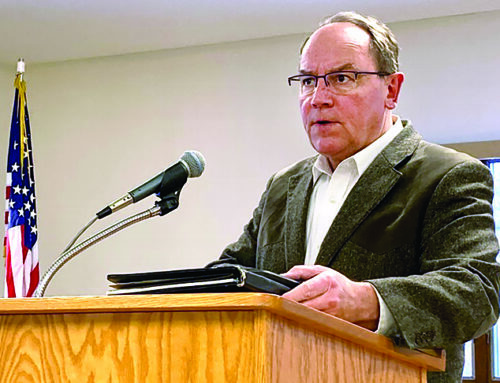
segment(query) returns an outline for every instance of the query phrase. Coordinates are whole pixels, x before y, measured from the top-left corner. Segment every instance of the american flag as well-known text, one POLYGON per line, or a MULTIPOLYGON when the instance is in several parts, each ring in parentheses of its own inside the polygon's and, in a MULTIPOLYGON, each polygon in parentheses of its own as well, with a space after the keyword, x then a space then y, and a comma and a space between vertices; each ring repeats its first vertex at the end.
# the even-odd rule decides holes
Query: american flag
POLYGON ((7 166, 5 229, 4 247, 5 253, 5 285, 4 296, 9 297, 28 297, 32 296, 39 282, 38 243, 34 174, 32 154, 31 136, 26 96, 26 84, 22 77, 22 73, 18 73, 15 82, 15 95, 11 126, 7 166))

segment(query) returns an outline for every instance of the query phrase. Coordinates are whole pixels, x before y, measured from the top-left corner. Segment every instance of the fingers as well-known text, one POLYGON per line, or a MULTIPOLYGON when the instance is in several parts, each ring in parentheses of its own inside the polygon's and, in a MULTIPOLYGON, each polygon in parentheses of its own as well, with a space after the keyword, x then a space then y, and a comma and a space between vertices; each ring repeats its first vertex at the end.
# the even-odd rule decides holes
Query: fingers
POLYGON ((311 274, 308 273, 304 274, 300 273, 301 277, 297 279, 309 279, 304 282, 290 291, 283 295, 283 297, 297 302, 303 302, 308 301, 327 292, 330 288, 330 280, 323 275, 321 275, 322 271, 316 274, 311 278, 311 274))
POLYGON ((299 266, 295 266, 283 275, 283 276, 297 280, 307 280, 321 273, 330 269, 326 267, 317 265, 309 266, 301 265, 299 266))

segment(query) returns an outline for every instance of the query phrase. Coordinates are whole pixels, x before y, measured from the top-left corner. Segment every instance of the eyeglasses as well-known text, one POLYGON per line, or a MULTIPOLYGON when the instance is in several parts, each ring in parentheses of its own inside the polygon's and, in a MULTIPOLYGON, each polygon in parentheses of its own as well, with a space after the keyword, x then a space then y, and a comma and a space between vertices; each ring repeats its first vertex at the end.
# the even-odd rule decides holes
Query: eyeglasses
POLYGON ((320 78, 323 78, 327 87, 336 93, 344 94, 349 92, 356 87, 358 78, 361 75, 376 75, 381 77, 390 75, 390 73, 382 72, 343 71, 337 71, 318 76, 310 74, 296 75, 288 77, 289 86, 292 86, 292 82, 298 82, 300 86, 300 92, 303 94, 308 94, 313 93, 317 86, 320 78))

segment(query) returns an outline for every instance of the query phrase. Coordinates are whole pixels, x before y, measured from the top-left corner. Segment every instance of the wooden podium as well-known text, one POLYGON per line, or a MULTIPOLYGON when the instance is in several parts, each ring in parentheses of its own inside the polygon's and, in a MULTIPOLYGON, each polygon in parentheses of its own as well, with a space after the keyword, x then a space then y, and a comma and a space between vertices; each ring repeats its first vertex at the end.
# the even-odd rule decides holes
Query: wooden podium
POLYGON ((395 347, 389 339, 339 319, 273 295, 272 294, 220 294, 137 295, 133 296, 0 299, 0 383, 66 383, 70 382, 87 383, 226 382, 230 383, 305 382, 346 382, 350 383, 411 382, 426 382, 426 370, 443 370, 446 365, 444 355, 432 356, 421 352, 395 347))

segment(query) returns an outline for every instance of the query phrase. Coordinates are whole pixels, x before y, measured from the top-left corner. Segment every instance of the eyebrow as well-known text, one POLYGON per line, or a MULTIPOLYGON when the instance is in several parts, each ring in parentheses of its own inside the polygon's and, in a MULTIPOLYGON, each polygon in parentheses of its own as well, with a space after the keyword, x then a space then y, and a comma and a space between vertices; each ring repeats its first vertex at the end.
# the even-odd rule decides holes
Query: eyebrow
MULTIPOLYGON (((330 70, 325 73, 329 73, 338 72, 345 70, 355 70, 356 68, 353 64, 349 63, 347 63, 337 68, 330 70)), ((315 74, 311 71, 305 70, 304 69, 300 69, 299 72, 300 74, 304 74, 306 75, 311 74, 315 74)))

